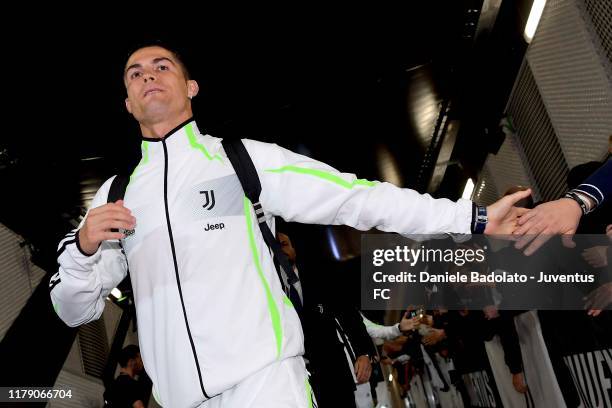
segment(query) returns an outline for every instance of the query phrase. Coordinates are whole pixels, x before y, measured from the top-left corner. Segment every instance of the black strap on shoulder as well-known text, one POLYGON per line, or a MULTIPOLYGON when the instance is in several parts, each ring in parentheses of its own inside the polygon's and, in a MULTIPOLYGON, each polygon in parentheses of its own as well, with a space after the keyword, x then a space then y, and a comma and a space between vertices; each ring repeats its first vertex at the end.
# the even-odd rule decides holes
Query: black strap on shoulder
MULTIPOLYGON (((113 203, 124 198, 125 192, 129 183, 130 176, 122 173, 118 173, 111 183, 107 199, 107 203, 113 203)), ((110 230, 113 232, 118 232, 118 229, 114 228, 110 230)))
MULTIPOLYGON (((117 174, 111 183, 107 199, 107 203, 113 203, 119 200, 124 199, 125 193, 130 180, 131 171, 129 174, 121 173, 117 174)), ((118 287, 125 285, 132 291, 131 286, 131 280, 129 268, 128 264, 127 272, 126 276, 123 281, 119 283, 118 287), (127 284, 125 283, 127 280, 127 284)), ((122 252, 126 259, 127 264, 127 255, 122 245, 121 240, 119 240, 119 244, 122 252)), ((113 228, 110 230, 113 232, 117 232, 120 230, 113 228)))
POLYGON ((107 203, 113 203, 124 198, 125 193, 130 177, 124 174, 117 174, 111 183, 110 189, 108 194, 107 203))
MULTIPOLYGON (((299 281, 287 257, 281 248, 280 244, 271 231, 266 222, 264 211, 259 201, 261 190, 261 184, 256 169, 250 156, 241 139, 223 139, 222 144, 227 156, 235 170, 246 196, 251 202, 257 216, 259 226, 263 237, 268 247, 273 253, 274 259, 279 266, 285 271, 289 285, 293 285, 299 281)), ((277 270, 282 285, 283 280, 279 270, 277 270)))

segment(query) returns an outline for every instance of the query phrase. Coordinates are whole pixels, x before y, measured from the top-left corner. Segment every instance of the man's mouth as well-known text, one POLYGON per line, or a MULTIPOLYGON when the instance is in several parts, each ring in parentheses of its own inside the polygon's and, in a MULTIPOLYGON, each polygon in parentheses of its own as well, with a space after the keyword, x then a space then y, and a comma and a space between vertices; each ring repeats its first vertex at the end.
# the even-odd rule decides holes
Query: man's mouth
POLYGON ((156 93, 163 92, 163 90, 159 88, 152 88, 144 92, 143 98, 144 97, 148 97, 146 96, 156 93))

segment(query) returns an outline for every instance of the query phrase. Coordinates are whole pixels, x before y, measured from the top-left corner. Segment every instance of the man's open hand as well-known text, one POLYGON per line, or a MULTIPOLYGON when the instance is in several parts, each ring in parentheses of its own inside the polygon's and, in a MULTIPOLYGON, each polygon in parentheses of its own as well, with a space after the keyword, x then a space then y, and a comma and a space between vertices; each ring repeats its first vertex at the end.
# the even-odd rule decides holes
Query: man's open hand
POLYGON ((419 324, 419 317, 417 316, 410 318, 408 314, 410 312, 406 311, 408 312, 405 312, 400 322, 399 328, 401 332, 407 332, 415 329, 419 324))
POLYGON ((588 311, 588 315, 595 317, 599 316, 602 310, 607 308, 612 302, 612 281, 607 283, 603 284, 584 297, 585 303, 585 307, 588 311))
POLYGON ((519 218, 529 210, 524 208, 513 207, 517 202, 531 195, 531 189, 517 192, 504 197, 487 207, 488 221, 484 233, 490 235, 494 234, 499 235, 510 235, 517 228, 519 218))
POLYGON ((432 346, 443 340, 446 336, 444 329, 436 329, 434 328, 430 330, 429 334, 422 338, 422 343, 426 346, 432 346))
POLYGON ((529 245, 524 251, 525 255, 531 255, 555 234, 563 234, 563 243, 566 247, 571 248, 575 247, 572 238, 576 231, 580 219, 582 215, 582 211, 579 205, 574 200, 567 198, 560 199, 544 203, 530 210, 519 219, 519 227, 513 233, 518 239, 515 245, 516 249, 522 249, 529 245))

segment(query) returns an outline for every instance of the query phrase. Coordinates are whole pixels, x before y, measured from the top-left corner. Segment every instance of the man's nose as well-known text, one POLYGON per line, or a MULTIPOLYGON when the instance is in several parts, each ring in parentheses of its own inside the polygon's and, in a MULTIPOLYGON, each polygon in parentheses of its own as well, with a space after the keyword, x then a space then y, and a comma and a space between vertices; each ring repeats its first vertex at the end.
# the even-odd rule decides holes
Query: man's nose
POLYGON ((146 83, 150 81, 155 81, 155 76, 152 72, 148 72, 144 74, 144 82, 146 83))

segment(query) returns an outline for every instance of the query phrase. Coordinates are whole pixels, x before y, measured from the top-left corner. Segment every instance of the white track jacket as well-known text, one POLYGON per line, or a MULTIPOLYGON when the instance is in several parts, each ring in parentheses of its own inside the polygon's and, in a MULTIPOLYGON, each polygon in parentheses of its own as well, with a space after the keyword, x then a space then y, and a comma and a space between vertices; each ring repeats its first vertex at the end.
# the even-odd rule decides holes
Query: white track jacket
MULTIPOLYGON (((194 120, 188 120, 161 139, 142 139, 142 160, 134 171, 126 191, 124 204, 137 219, 134 233, 120 241, 104 241, 92 257, 82 253, 78 244, 78 229, 68 234, 59 244, 58 255, 59 270, 51 280, 51 299, 58 315, 68 326, 78 326, 101 317, 107 295, 126 276, 128 263, 136 307, 141 354, 146 370, 154 384, 154 394, 162 405, 175 408, 196 406, 234 386, 247 377, 275 361, 303 354, 303 336, 298 315, 283 291, 270 254, 260 232, 252 205, 246 197, 218 138, 201 134, 194 120)), ((437 199, 384 182, 369 182, 273 144, 243 140, 255 165, 262 184, 261 203, 266 215, 303 223, 346 225, 362 230, 374 228, 407 234, 448 232, 469 233, 472 216, 472 201, 437 199)), ((104 183, 95 196, 91 208, 105 205, 112 178, 104 183)))

